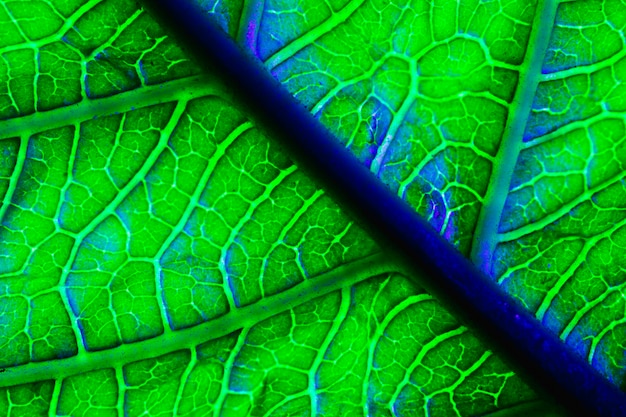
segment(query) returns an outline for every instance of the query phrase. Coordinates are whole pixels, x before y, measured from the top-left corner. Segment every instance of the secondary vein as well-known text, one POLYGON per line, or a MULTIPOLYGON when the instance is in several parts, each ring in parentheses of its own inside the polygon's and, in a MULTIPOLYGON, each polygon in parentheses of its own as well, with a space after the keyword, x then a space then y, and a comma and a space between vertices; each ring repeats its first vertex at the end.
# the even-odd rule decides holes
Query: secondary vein
POLYGON ((555 21, 558 4, 558 0, 544 0, 539 3, 528 44, 532 50, 528 50, 520 71, 520 77, 513 101, 510 107, 502 140, 494 161, 494 167, 477 223, 472 244, 471 259, 478 268, 487 274, 491 275, 492 258, 497 242, 498 228, 516 163, 523 146, 523 136, 527 120, 530 114, 533 99, 540 79, 543 60, 547 50, 551 31, 555 21))
POLYGON ((224 336, 242 328, 248 328, 263 320, 318 297, 357 283, 379 274, 397 271, 397 266, 380 252, 334 269, 295 286, 288 290, 266 298, 256 303, 240 308, 220 317, 193 327, 170 332, 150 339, 134 343, 126 344, 110 349, 98 351, 83 351, 77 355, 67 358, 44 362, 33 362, 10 368, 0 376, 0 388, 44 380, 57 379, 98 369, 114 368, 119 369, 124 365, 139 360, 153 358, 182 349, 191 349, 204 342, 224 336))

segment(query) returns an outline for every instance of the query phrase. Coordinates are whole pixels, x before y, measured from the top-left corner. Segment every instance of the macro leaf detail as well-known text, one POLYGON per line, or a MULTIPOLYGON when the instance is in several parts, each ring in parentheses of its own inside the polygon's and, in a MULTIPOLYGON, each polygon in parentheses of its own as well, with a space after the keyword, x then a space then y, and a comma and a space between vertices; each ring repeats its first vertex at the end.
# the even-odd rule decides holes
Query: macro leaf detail
MULTIPOLYGON (((290 9, 279 1, 266 1, 263 14, 255 16, 259 30, 254 50, 270 71, 336 135, 372 172, 427 219, 447 239, 530 310, 546 326, 617 385, 624 379, 623 339, 624 311, 622 258, 619 248, 623 247, 624 158, 623 81, 626 76, 625 44, 626 6, 621 0, 585 1, 481 2, 476 1, 344 2, 323 7, 305 6, 290 9), (293 24, 275 32, 277 18, 322 22, 315 27, 293 24)), ((240 22, 239 33, 247 24, 240 22)))
MULTIPOLYGON (((0 414, 77 416, 160 415, 192 416, 377 415, 551 415, 557 411, 381 252, 380 248, 235 105, 228 87, 200 69, 145 11, 131 0, 50 1, 0 1, 0 368, 0 414)), ((338 137, 371 171, 409 203, 444 236, 613 382, 623 380, 623 205, 624 125, 622 103, 626 6, 621 0, 557 1, 408 1, 342 0, 323 2, 257 1, 202 1, 202 7, 243 46, 251 49, 275 77, 338 137)))

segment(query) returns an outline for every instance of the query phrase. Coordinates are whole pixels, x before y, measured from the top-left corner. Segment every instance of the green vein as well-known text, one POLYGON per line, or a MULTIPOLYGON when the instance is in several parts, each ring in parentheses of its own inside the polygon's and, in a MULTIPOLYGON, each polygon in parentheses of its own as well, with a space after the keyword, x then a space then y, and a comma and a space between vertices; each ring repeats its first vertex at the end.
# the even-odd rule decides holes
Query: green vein
POLYGON ((34 133, 70 125, 79 122, 116 113, 121 113, 162 103, 177 101, 181 99, 189 100, 208 95, 215 95, 230 100, 230 95, 226 92, 226 88, 207 76, 193 76, 157 85, 147 86, 114 95, 109 97, 82 101, 72 105, 43 112, 39 112, 26 116, 0 121, 0 139, 21 135, 28 137, 34 133))
POLYGON ((520 69, 520 78, 513 101, 509 110, 507 121, 502 140, 495 158, 494 167, 481 210, 478 219, 471 250, 471 260, 484 272, 490 272, 493 253, 496 245, 496 237, 501 216, 516 163, 523 144, 522 138, 529 115, 541 72, 542 63, 547 49, 551 31, 555 20, 558 1, 554 0, 546 0, 539 3, 535 16, 532 30, 528 44, 534 46, 532 51, 528 52, 520 69))
POLYGON ((238 43, 246 46, 256 53, 259 28, 261 24, 263 13, 265 6, 265 0, 244 0, 243 12, 239 24, 238 31, 236 35, 236 39, 238 43))
POLYGON ((316 390, 318 386, 316 382, 316 376, 323 363, 326 354, 333 340, 335 339, 348 315, 351 302, 351 298, 350 291, 344 288, 340 296, 340 306, 329 330, 320 346, 317 350, 316 356, 310 368, 308 375, 308 387, 307 392, 309 395, 311 402, 311 417, 319 415, 318 405, 316 399, 316 390))
POLYGON ((327 33, 331 32, 336 27, 343 23, 363 4, 365 0, 352 0, 344 7, 321 24, 290 43, 286 46, 268 58, 265 62, 266 67, 271 70, 293 56, 302 49, 312 44, 319 38, 327 33))
MULTIPOLYGON (((253 126, 251 122, 245 122, 230 133, 225 140, 220 143, 211 157, 191 197, 186 209, 181 218, 163 243, 152 261, 154 265, 157 287, 157 294, 161 295, 160 304, 165 315, 165 294, 162 287, 162 282, 159 278, 162 269, 160 261, 165 252, 170 246, 177 236, 181 233, 196 207, 198 207, 200 198, 206 188, 218 162, 222 159, 228 149, 234 142, 239 137, 253 126)), ((235 307, 233 301, 233 295, 225 280, 223 285, 231 310, 235 307)), ((162 314, 163 323, 164 327, 170 327, 166 320, 167 316, 162 314)))
POLYGON ((578 75, 589 75, 598 72, 603 69, 609 68, 615 65, 615 64, 626 56, 626 47, 619 52, 604 60, 587 65, 581 65, 549 74, 542 74, 540 78, 541 81, 546 81, 563 80, 570 77, 578 75))
POLYGON ((214 404, 213 411, 214 416, 218 417, 222 415, 221 411, 223 409, 226 398, 230 392, 230 388, 229 385, 232 371, 234 367, 234 362, 244 346, 250 328, 246 327, 237 337, 237 341, 235 346, 232 349, 227 360, 223 366, 224 371, 221 377, 222 381, 220 394, 214 404))
MULTIPOLYGON (((410 307, 426 301, 433 301, 433 297, 429 294, 425 293, 412 295, 405 299, 388 312, 380 324, 375 329, 374 334, 371 338, 368 350, 367 368, 366 375, 364 379, 364 387, 362 393, 362 398, 367 399, 367 389, 369 389, 369 385, 371 372, 374 366, 374 358, 375 352, 382 338, 392 321, 395 320, 398 315, 410 307)), ((369 402, 364 400, 363 408, 364 416, 370 415, 369 402)))
MULTIPOLYGON (((92 0, 84 4, 64 20, 63 24, 59 30, 52 34, 40 39, 12 45, 8 45, 0 48, 0 54, 3 54, 7 52, 29 48, 35 50, 47 44, 60 40, 66 32, 74 26, 76 22, 97 5, 103 1, 101 0, 92 0)), ((0 2, 4 7, 7 14, 13 18, 16 23, 16 20, 6 7, 5 2, 0 2)), ((23 32, 19 24, 15 24, 25 40, 27 37, 23 32)))
MULTIPOLYGON (((63 271, 57 287, 64 301, 68 314, 72 313, 67 295, 66 281, 68 276, 72 271, 72 267, 85 237, 89 234, 108 217, 114 212, 114 211, 139 183, 143 182, 147 174, 157 162, 158 158, 166 146, 170 136, 186 108, 187 101, 179 101, 167 125, 163 130, 159 142, 153 151, 148 157, 142 167, 128 184, 120 190, 114 199, 90 222, 78 233, 74 234, 63 230, 62 232, 70 236, 76 238, 67 261, 63 268, 63 271)), ((72 320, 73 323, 72 328, 77 338, 77 343, 79 351, 79 357, 85 348, 79 337, 80 333, 77 327, 77 320, 72 320)), ((163 318, 164 313, 161 303, 157 303, 163 318)), ((170 327, 164 327, 164 333, 168 331, 170 327)), ((62 231, 57 227, 58 231, 62 231)))
POLYGON ((190 360, 180 378, 180 381, 176 396, 172 414, 173 416, 177 416, 179 414, 179 410, 180 404, 184 398, 183 395, 185 389, 191 373, 197 364, 197 349, 190 349, 190 360))
POLYGON ((614 120, 623 121, 626 117, 626 112, 616 111, 604 111, 588 118, 574 121, 559 127, 557 129, 543 135, 534 138, 530 141, 523 144, 523 148, 526 149, 532 148, 555 139, 566 135, 578 129, 586 129, 598 122, 609 120, 614 120))
POLYGON ((467 330, 464 326, 459 326, 446 332, 435 336, 421 347, 421 349, 409 367, 405 371, 403 379, 397 386, 395 391, 387 405, 389 410, 393 413, 395 405, 399 398, 401 393, 405 386, 409 385, 411 380, 411 376, 418 366, 422 365, 424 359, 429 352, 440 344, 447 340, 451 339, 464 334, 467 330))
POLYGON ((584 316, 607 299, 611 295, 617 292, 623 294, 626 287, 626 281, 625 283, 610 287, 600 295, 592 300, 586 302, 582 308, 576 310, 576 313, 564 328, 559 336, 565 342, 572 331, 579 323, 584 316))
POLYGON ((558 281, 550 288, 538 309, 535 315, 541 321, 554 300, 568 281, 573 277, 580 266, 585 262, 590 251, 604 238, 608 238, 614 233, 626 225, 626 218, 616 224, 611 228, 591 238, 587 239, 582 249, 578 255, 575 262, 563 273, 559 277, 558 281))
POLYGON ((87 351, 73 357, 43 362, 34 362, 10 368, 0 375, 0 387, 10 386, 46 380, 57 379, 98 369, 117 368, 134 361, 157 357, 181 349, 190 349, 206 341, 221 337, 242 328, 248 328, 265 319, 321 296, 345 287, 348 287, 374 276, 396 270, 396 265, 383 254, 379 253, 341 266, 295 286, 281 293, 274 295, 210 321, 193 327, 167 333, 157 337, 134 343, 124 344, 112 349, 91 352, 87 351))
POLYGON ((418 79, 417 60, 413 59, 410 62, 410 73, 411 81, 408 94, 397 113, 395 114, 392 122, 383 141, 379 147, 370 167, 371 172, 378 176, 388 150, 403 122, 414 103, 418 94, 418 79))
POLYGON ((605 190, 618 183, 621 183, 626 177, 626 172, 620 171, 615 175, 593 187, 588 189, 574 199, 561 206, 558 210, 548 214, 542 218, 531 223, 526 224, 516 229, 501 234, 497 236, 497 242, 513 241, 535 232, 541 231, 546 227, 559 219, 569 215, 571 211, 581 204, 591 199, 592 196, 605 190))
MULTIPOLYGON (((265 297, 265 287, 264 289, 265 271, 267 270, 270 254, 285 241, 287 235, 315 202, 321 197, 324 196, 324 192, 319 189, 313 193, 291 217, 288 223, 283 226, 280 234, 268 249, 263 256, 263 264, 260 273, 259 282, 262 297, 265 297)), ((305 278, 307 273, 301 268, 300 269, 303 274, 302 277, 305 278)))
POLYGON ((5 194, 4 199, 0 208, 0 223, 1 225, 8 208, 15 193, 18 181, 24 165, 29 141, 28 136, 22 135, 20 138, 18 154, 17 153, 16 161, 13 172, 10 179, 8 188, 5 194))
MULTIPOLYGON (((606 335, 610 332, 614 332, 617 327, 626 324, 626 318, 622 318, 618 320, 613 320, 605 327, 595 336, 593 337, 592 342, 587 358, 588 364, 593 364, 593 359, 596 353, 599 344, 606 335)), ((599 352, 601 356, 604 352, 599 352)))
MULTIPOLYGON (((248 209, 241 216, 237 224, 232 229, 227 240, 222 246, 219 264, 219 268, 224 280, 224 288, 228 298, 229 306, 232 310, 240 305, 234 306, 239 301, 236 300, 229 284, 231 280, 230 275, 227 269, 226 264, 227 255, 232 246, 235 245, 236 238, 240 233, 244 226, 254 218, 253 214, 258 208, 262 202, 267 200, 276 187, 280 185, 285 179, 297 169, 295 165, 292 165, 287 168, 280 171, 278 175, 269 183, 265 187, 264 192, 254 200, 249 202, 248 209)), ((261 288, 261 294, 264 294, 263 290, 261 288)))

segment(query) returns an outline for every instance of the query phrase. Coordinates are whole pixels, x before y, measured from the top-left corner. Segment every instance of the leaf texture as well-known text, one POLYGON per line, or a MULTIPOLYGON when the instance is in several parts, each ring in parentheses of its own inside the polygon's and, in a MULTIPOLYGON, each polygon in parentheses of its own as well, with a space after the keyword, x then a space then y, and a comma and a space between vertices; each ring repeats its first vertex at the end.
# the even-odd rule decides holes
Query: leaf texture
MULTIPOLYGON (((112 416, 159 415, 482 415, 499 411, 514 413, 532 408, 545 414, 552 410, 430 296, 409 282, 375 245, 232 104, 227 87, 204 75, 134 2, 119 0, 83 2, 1 2, 2 40, 0 82, 0 190, 2 197, 0 239, 0 411, 4 415, 112 416)), ((221 3, 205 7, 222 14, 226 28, 259 15, 250 4, 221 3)), ((324 19, 312 19, 314 30, 324 19)))
MULTIPOLYGON (((479 415, 522 412, 551 413, 550 408, 421 289, 416 288, 379 254, 379 248, 232 105, 226 88, 202 73, 134 1, 2 1, 0 53, 0 196, 0 312, 1 410, 8 415, 479 415)), ((350 148, 378 177, 422 213, 438 230, 616 384, 624 378, 623 191, 624 129, 621 98, 626 5, 621 1, 371 1, 297 2, 267 0, 202 2, 229 33, 254 51, 274 75, 350 148)))
POLYGON ((296 8, 281 1, 269 0, 232 34, 255 52, 273 74, 334 133, 381 180, 424 215, 437 230, 536 315, 538 319, 614 383, 621 385, 624 378, 624 274, 623 270, 624 222, 624 102, 626 4, 622 0, 486 2, 478 1, 356 1, 329 3, 300 2, 296 8), (246 28, 255 28, 252 42, 246 28))

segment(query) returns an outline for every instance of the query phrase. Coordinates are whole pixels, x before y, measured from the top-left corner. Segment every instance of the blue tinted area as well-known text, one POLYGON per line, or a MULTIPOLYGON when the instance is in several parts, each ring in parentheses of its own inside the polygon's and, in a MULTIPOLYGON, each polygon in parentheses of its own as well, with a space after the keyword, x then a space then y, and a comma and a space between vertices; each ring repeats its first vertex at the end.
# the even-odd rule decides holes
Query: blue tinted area
POLYGON ((79 249, 72 270, 93 270, 99 268, 103 270, 114 271, 125 262, 128 256, 126 253, 126 232, 118 221, 113 217, 108 217, 105 221, 98 226, 94 231, 85 237, 79 249))
MULTIPOLYGON (((611 342, 606 339, 611 337, 608 335, 597 344, 596 351, 592 359, 591 364, 594 368, 600 371, 603 375, 607 375, 608 380, 618 385, 622 385, 626 372, 624 368, 626 365, 626 352, 622 351, 622 355, 617 355, 611 354, 610 348, 611 342), (619 366, 622 371, 615 371, 619 366)), ((620 331, 619 326, 616 331, 620 331)), ((621 331, 624 330, 622 326, 621 331)))
POLYGON ((139 60, 139 65, 138 65, 141 78, 143 79, 145 83, 149 84, 148 74, 144 66, 144 64, 143 60, 139 60))

